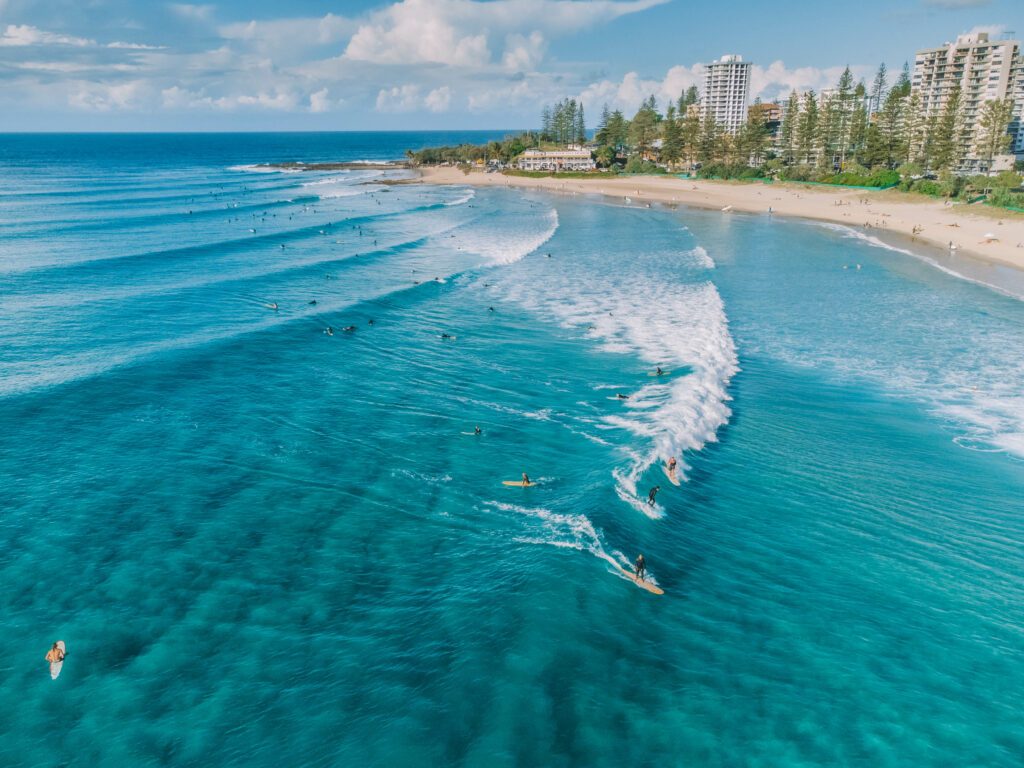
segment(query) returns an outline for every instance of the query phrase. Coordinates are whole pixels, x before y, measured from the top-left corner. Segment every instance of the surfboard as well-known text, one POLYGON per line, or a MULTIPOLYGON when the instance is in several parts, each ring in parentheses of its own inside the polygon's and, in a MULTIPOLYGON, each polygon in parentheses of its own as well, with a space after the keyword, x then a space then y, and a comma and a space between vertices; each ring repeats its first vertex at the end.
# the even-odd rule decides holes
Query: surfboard
MULTIPOLYGON (((63 660, 56 662, 50 662, 50 672, 52 680, 56 680, 62 670, 63 660)), ((64 653, 66 653, 66 647, 64 641, 57 641, 56 646, 64 653)))
POLYGON ((624 575, 637 586, 650 592, 657 595, 663 595, 665 591, 649 581, 637 579, 634 573, 620 566, 617 566, 622 574, 624 575))
POLYGON ((676 486, 680 486, 681 485, 680 481, 677 476, 678 470, 672 470, 671 472, 667 466, 663 465, 663 470, 670 483, 676 486))
MULTIPOLYGON (((469 432, 463 431, 459 434, 470 436, 475 436, 478 434, 474 432, 469 432)), ((482 433, 479 434, 482 435, 482 433)))
POLYGON ((665 376, 670 374, 673 372, 669 371, 662 371, 660 374, 656 372, 650 372, 649 371, 648 376, 653 377, 665 376))
POLYGON ((507 480, 503 481, 503 485, 507 486, 516 487, 531 487, 537 484, 533 482, 527 484, 522 481, 513 481, 507 480))

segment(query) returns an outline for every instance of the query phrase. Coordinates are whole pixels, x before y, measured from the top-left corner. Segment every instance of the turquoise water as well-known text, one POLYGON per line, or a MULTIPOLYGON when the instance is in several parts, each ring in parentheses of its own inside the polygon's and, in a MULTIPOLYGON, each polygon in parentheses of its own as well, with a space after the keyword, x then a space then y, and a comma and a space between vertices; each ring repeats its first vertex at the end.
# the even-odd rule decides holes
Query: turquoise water
POLYGON ((258 173, 251 165, 277 159, 389 159, 436 136, 3 137, 0 246, 0 565, 5 594, 0 644, 0 764, 22 766, 622 766, 1019 765, 1024 750, 1023 687, 1024 302, 940 271, 926 261, 843 229, 765 217, 632 207, 565 195, 380 184, 402 172, 258 173), (665 596, 651 596, 614 572, 642 551, 665 596), (42 656, 58 637, 70 650, 60 678, 51 682, 42 656), (679 455, 687 482, 669 486, 657 463, 679 455), (526 490, 501 486, 526 470, 539 484, 526 490), (662 485, 654 508, 643 503, 652 485, 662 485))

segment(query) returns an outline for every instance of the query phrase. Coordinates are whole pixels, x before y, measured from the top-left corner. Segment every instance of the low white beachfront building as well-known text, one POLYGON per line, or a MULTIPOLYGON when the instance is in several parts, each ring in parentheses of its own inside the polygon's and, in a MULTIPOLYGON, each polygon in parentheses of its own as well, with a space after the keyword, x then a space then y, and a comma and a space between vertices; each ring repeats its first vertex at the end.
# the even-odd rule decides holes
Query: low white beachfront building
POLYGON ((595 170, 596 165, 589 150, 581 148, 568 148, 559 150, 545 151, 534 149, 528 149, 518 156, 516 163, 517 169, 529 171, 588 171, 595 170))

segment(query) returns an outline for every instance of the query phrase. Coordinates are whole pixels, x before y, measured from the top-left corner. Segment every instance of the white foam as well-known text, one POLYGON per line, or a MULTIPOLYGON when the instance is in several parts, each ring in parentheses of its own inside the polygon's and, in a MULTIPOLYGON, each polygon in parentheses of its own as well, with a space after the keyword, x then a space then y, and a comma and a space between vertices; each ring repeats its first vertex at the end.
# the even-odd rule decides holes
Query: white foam
MULTIPOLYGON (((612 573, 627 580, 632 580, 619 569, 633 570, 629 559, 619 551, 606 549, 602 537, 587 516, 580 514, 561 514, 542 507, 529 507, 495 501, 487 501, 484 505, 500 511, 512 513, 529 519, 533 523, 539 525, 540 530, 517 536, 516 541, 588 552, 610 564, 613 568, 612 573)), ((654 585, 658 582, 648 575, 647 580, 654 585)))
POLYGON ((251 164, 242 164, 242 165, 229 166, 228 170, 242 172, 265 174, 288 173, 300 173, 302 169, 294 168, 288 168, 272 167, 267 165, 251 164))
POLYGON ((831 223, 819 223, 823 227, 840 233, 845 237, 858 240, 875 247, 910 256, 931 266, 953 277, 994 291, 1002 295, 1017 299, 1024 299, 1024 297, 991 283, 971 277, 948 267, 923 254, 887 243, 876 237, 844 225, 831 223))
POLYGON ((623 430, 640 439, 641 450, 623 449, 624 465, 614 471, 618 495, 626 504, 648 516, 661 516, 663 509, 649 506, 637 493, 636 482, 652 466, 674 456, 679 460, 680 477, 686 478, 685 452, 697 451, 716 439, 717 430, 730 420, 728 384, 738 370, 738 360, 723 303, 714 285, 709 282, 686 285, 645 280, 642 275, 623 283, 581 270, 555 272, 541 281, 506 281, 501 286, 508 298, 533 311, 552 316, 566 327, 587 327, 589 337, 600 343, 605 350, 631 356, 637 377, 659 365, 671 374, 647 380, 603 420, 606 428, 623 430))
POLYGON ((699 245, 684 254, 689 257, 699 266, 708 269, 713 269, 717 266, 714 261, 703 247, 699 245))
POLYGON ((554 235, 558 228, 559 222, 557 211, 553 208, 548 208, 539 214, 533 213, 528 217, 524 216, 504 217, 488 222, 483 226, 472 226, 459 233, 453 243, 456 247, 481 256, 493 265, 511 264, 520 260, 538 249, 554 235))

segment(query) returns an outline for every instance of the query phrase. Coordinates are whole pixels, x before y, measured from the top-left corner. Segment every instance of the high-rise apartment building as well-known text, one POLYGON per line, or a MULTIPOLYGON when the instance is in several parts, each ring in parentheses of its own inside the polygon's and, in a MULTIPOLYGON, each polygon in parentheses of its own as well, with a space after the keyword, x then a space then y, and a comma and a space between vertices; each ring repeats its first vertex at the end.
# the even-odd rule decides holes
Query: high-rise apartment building
MULTIPOLYGON (((1024 84, 1020 82, 1020 42, 1011 40, 990 40, 987 32, 959 36, 955 42, 916 52, 912 89, 920 95, 922 111, 925 119, 941 114, 954 87, 960 85, 963 132, 960 137, 960 172, 987 172, 986 160, 980 151, 979 143, 982 138, 980 119, 985 103, 992 100, 1008 98, 1016 101, 1012 131, 1019 125, 1024 96, 1019 90, 1024 84)), ((1015 136, 1019 146, 1022 138, 1015 136)))
POLYGON ((701 108, 704 119, 712 119, 730 133, 736 133, 746 120, 750 80, 751 63, 743 61, 741 56, 727 55, 706 66, 704 91, 701 108))

